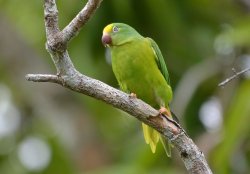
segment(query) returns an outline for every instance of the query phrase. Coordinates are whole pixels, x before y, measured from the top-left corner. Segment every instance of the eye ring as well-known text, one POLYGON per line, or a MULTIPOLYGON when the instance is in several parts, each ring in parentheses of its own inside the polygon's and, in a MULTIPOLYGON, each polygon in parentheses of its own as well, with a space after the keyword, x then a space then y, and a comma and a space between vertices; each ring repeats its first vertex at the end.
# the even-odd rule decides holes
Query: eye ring
POLYGON ((115 33, 119 31, 119 28, 116 26, 114 26, 112 30, 113 30, 114 34, 115 33))

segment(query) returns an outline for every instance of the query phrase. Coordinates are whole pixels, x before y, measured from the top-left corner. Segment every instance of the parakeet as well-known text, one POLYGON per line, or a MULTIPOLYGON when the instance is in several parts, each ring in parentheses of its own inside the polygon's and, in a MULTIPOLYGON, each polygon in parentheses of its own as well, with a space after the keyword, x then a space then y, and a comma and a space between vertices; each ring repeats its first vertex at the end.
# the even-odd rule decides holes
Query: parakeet
MULTIPOLYGON (((136 94, 136 97, 144 101, 156 109, 159 109, 167 115, 172 118, 171 113, 169 108, 169 104, 172 98, 172 92, 169 75, 164 59, 158 46, 153 39, 140 35, 135 29, 126 24, 120 23, 113 23, 106 26, 103 30, 102 40, 103 44, 109 48, 111 52, 112 69, 121 89, 127 93, 136 94)), ((146 143, 150 145, 152 152, 155 153, 157 144, 160 139, 168 156, 170 156, 170 145, 157 131, 143 123, 142 124, 143 130, 146 143)))

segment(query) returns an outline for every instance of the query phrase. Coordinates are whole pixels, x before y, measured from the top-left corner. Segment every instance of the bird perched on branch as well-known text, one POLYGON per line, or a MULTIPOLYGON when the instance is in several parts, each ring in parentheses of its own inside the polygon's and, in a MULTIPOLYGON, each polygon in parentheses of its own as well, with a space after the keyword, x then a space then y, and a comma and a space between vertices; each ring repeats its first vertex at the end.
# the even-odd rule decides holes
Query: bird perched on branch
MULTIPOLYGON (((144 101, 156 109, 159 109, 159 112, 164 114, 172 118, 171 113, 169 108, 169 104, 172 98, 172 92, 169 75, 164 59, 158 46, 154 40, 150 38, 141 36, 135 29, 126 24, 120 23, 113 23, 106 26, 103 31, 102 40, 103 44, 109 48, 111 52, 112 66, 113 71, 121 89, 125 92, 130 93, 134 98, 135 96, 144 101)), ((155 153, 157 144, 160 139, 168 156, 171 156, 171 150, 170 143, 161 136, 157 131, 143 123, 142 124, 143 130, 146 143, 150 145, 152 152, 155 153)))

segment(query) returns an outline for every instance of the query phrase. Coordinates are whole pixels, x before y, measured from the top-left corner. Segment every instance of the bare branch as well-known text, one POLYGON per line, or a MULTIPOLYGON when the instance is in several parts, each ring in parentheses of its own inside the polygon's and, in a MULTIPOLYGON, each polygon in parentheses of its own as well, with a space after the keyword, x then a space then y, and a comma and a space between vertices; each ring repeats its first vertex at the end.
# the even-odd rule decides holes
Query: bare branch
MULTIPOLYGON (((114 88, 109 86, 103 82, 87 77, 77 72, 72 76, 64 76, 60 77, 62 81, 56 82, 72 90, 95 98, 105 102, 112 105, 117 108, 122 110, 128 113, 136 118, 141 121, 157 130, 167 138, 171 140, 172 144, 176 147, 189 173, 195 173, 199 174, 208 173, 208 174, 212 173, 207 163, 203 154, 193 142, 185 133, 181 127, 176 123, 161 115, 158 115, 158 111, 139 99, 132 98, 127 94, 114 88)), ((28 80, 37 81, 41 82, 44 81, 51 82, 55 82, 54 79, 57 79, 57 76, 45 75, 28 75, 28 80)))
POLYGON ((134 117, 157 130, 167 138, 170 139, 174 146, 177 148, 184 163, 190 174, 191 173, 212 173, 208 166, 204 156, 202 153, 189 137, 188 137, 180 126, 173 121, 169 120, 165 116, 158 115, 158 111, 153 108, 139 99, 132 98, 127 94, 109 86, 102 82, 88 77, 83 75, 79 73, 75 73, 72 77, 66 76, 60 77, 63 79, 58 82, 58 77, 51 75, 27 75, 27 80, 43 82, 43 81, 52 82, 58 83, 74 91, 79 92, 103 101, 134 116, 134 117))
POLYGON ((28 74, 25 76, 26 80, 36 82, 50 82, 60 84, 62 84, 62 80, 56 75, 44 74, 28 74))
POLYGON ((58 21, 58 12, 55 0, 45 0, 44 7, 45 22, 46 34, 48 39, 51 35, 54 35, 59 32, 58 21))
POLYGON ((63 30, 62 32, 64 37, 64 41, 67 42, 71 40, 74 36, 76 36, 82 27, 90 18, 94 13, 99 6, 102 1, 103 0, 89 0, 85 6, 76 16, 63 30))
POLYGON ((250 68, 247 68, 239 72, 236 72, 233 68, 233 72, 236 73, 232 76, 228 78, 222 82, 218 84, 219 87, 223 87, 228 83, 242 74, 250 70, 250 68))
POLYGON ((98 7, 102 0, 89 0, 87 4, 62 32, 58 30, 58 14, 55 2, 55 0, 45 0, 45 16, 47 43, 46 47, 53 60, 57 70, 57 75, 30 74, 26 75, 26 80, 37 82, 50 82, 57 83, 72 90, 95 98, 105 102, 128 113, 142 122, 152 127, 161 133, 165 138, 169 139, 178 151, 189 173, 194 174, 212 174, 210 169, 203 154, 194 143, 186 134, 184 130, 174 121, 163 115, 160 115, 158 111, 139 99, 132 98, 127 94, 116 89, 98 80, 93 79, 78 72, 73 65, 67 51, 67 43, 73 38, 92 15, 98 7))

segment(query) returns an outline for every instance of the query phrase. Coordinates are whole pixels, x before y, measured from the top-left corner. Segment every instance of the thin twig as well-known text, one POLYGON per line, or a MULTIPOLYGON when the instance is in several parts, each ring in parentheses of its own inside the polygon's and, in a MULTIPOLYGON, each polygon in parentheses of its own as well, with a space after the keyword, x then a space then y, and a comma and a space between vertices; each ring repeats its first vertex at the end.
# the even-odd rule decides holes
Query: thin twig
POLYGON ((76 16, 62 31, 62 35, 64 36, 64 41, 67 42, 71 40, 72 38, 76 36, 82 27, 91 17, 99 6, 102 1, 103 0, 89 0, 85 6, 76 16))
POLYGON ((246 72, 250 70, 250 68, 247 68, 239 72, 236 72, 234 69, 233 72, 236 73, 232 76, 228 78, 222 82, 218 84, 219 87, 223 87, 228 83, 237 77, 246 72))
POLYGON ((44 74, 28 74, 25 76, 26 80, 36 82, 51 82, 59 84, 62 84, 62 80, 56 75, 44 74))

